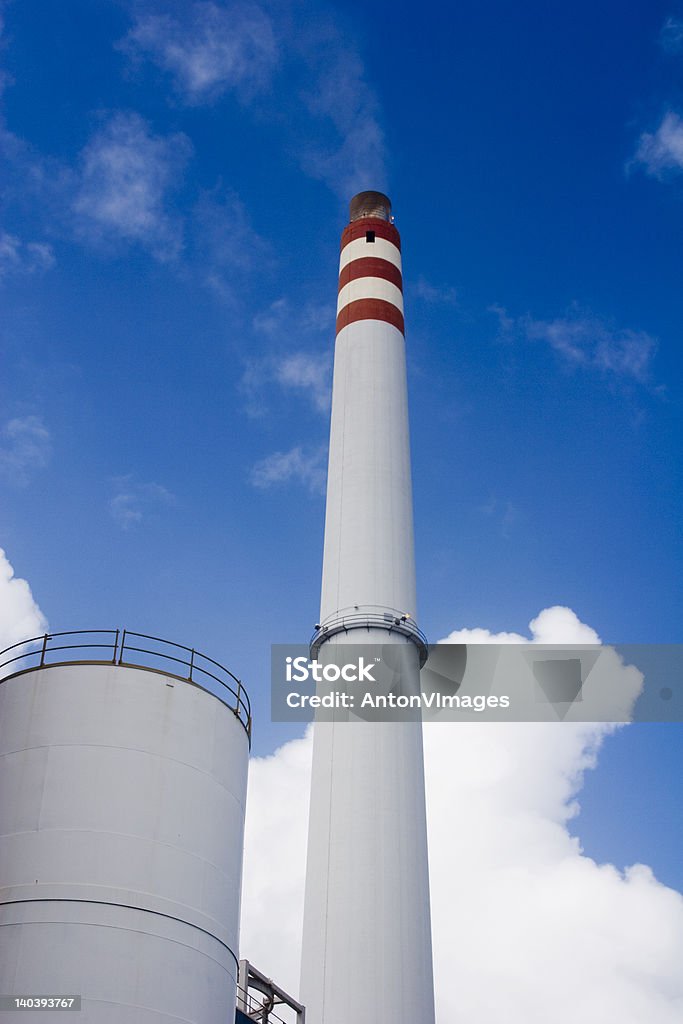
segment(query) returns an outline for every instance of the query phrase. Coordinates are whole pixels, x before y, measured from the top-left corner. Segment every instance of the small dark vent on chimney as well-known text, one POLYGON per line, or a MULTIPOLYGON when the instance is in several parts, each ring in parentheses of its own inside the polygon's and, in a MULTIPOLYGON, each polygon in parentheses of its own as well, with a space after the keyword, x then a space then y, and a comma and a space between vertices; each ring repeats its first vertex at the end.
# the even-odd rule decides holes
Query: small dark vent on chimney
POLYGON ((370 242, 374 243, 375 241, 375 232, 373 231, 367 231, 366 234, 366 242, 370 242))

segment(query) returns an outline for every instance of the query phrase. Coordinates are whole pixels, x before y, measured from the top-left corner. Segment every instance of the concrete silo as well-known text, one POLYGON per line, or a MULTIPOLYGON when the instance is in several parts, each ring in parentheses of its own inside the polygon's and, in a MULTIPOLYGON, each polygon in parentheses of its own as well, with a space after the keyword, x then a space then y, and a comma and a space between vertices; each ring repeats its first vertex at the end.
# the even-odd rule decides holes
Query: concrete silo
POLYGON ((0 685, 0 994, 83 996, 80 1022, 142 1024, 185 1021, 201 1024, 229 1024, 235 1005, 244 816, 251 721, 248 698, 240 682, 222 666, 190 649, 138 634, 104 631, 50 636, 3 652, 0 685))

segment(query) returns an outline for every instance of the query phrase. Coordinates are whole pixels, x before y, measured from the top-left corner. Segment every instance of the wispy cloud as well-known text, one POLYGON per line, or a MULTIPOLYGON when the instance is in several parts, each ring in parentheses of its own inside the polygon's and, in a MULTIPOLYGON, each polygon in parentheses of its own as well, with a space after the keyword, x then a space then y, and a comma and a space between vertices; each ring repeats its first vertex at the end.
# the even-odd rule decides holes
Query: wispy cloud
POLYGON ((6 232, 0 232, 0 279, 7 275, 14 273, 25 273, 29 274, 49 269, 53 266, 55 261, 52 246, 44 242, 24 242, 17 237, 6 232))
POLYGON ((427 280, 423 276, 419 276, 413 290, 416 297, 431 305, 441 304, 455 306, 458 304, 458 293, 455 287, 448 285, 435 285, 427 280))
POLYGON ((480 507, 480 513, 494 523, 504 539, 509 539, 512 531, 524 517, 521 511, 512 501, 499 499, 492 495, 487 502, 480 507))
POLYGON ((0 472, 13 486, 25 486, 29 481, 33 473, 47 465, 52 449, 51 434, 39 416, 29 415, 22 418, 14 418, 7 422, 0 435, 0 472))
POLYGON ((268 407, 268 389, 275 386, 291 394, 296 394, 307 402, 318 412, 325 414, 329 410, 331 398, 331 358, 329 352, 315 353, 298 351, 281 356, 268 356, 261 359, 252 359, 247 362, 240 384, 239 389, 246 401, 246 409, 250 416, 262 416, 268 407))
POLYGON ((380 104, 368 79, 361 55, 329 14, 312 19, 306 7, 278 12, 255 3, 194 2, 168 15, 141 10, 121 46, 135 62, 146 58, 171 76, 174 92, 186 105, 212 104, 231 91, 259 114, 283 126, 290 150, 307 174, 326 183, 334 192, 344 198, 363 188, 386 188, 386 156, 380 104), (289 87, 278 90, 278 74, 287 75, 289 87))
POLYGON ((367 79, 364 63, 356 50, 351 47, 335 25, 329 23, 314 35, 308 37, 303 59, 312 72, 313 80, 304 95, 308 111, 318 121, 319 131, 311 134, 317 140, 302 147, 301 156, 303 169, 313 177, 321 179, 342 198, 346 199, 355 192, 367 188, 387 189, 386 152, 379 100, 367 79))
MULTIPOLYGON (((3 36, 5 33, 5 22, 3 10, 4 2, 0 6, 0 54, 6 47, 7 43, 3 36)), ((4 68, 0 68, 0 96, 6 87, 12 80, 4 68)))
POLYGON ((629 379, 642 384, 650 384, 652 364, 657 348, 657 340, 647 332, 628 329, 616 329, 597 316, 581 312, 578 308, 572 309, 568 315, 550 320, 539 320, 530 316, 512 317, 499 305, 490 308, 498 316, 501 334, 505 337, 517 337, 547 344, 566 365, 594 370, 615 378, 629 379))
POLYGON ((660 33, 660 43, 662 47, 666 52, 674 54, 683 52, 683 19, 675 16, 669 16, 665 20, 660 33))
POLYGON ((176 182, 192 149, 186 135, 155 136, 147 122, 137 114, 118 112, 92 138, 82 153, 78 189, 72 208, 76 218, 77 233, 88 240, 103 243, 119 240, 138 243, 147 248, 158 258, 165 261, 178 256, 182 246, 182 226, 166 207, 167 193, 176 182))
POLYGON ((322 333, 330 338, 335 326, 336 311, 334 303, 316 302, 309 302, 303 305, 300 315, 301 330, 322 333))
POLYGON ((508 336, 514 331, 515 325, 515 318, 510 316, 504 307, 497 303, 493 303, 488 308, 488 312, 494 314, 498 321, 499 327, 499 331, 502 336, 508 336))
POLYGON ((288 329, 290 317, 294 316, 291 306, 286 298, 282 297, 272 302, 268 307, 259 311, 253 318, 252 325, 256 333, 267 336, 272 339, 288 329))
POLYGON ((250 475, 251 484, 260 489, 266 489, 275 485, 295 482, 304 485, 311 494, 318 495, 324 494, 326 475, 326 446, 307 450, 301 446, 296 446, 288 451, 274 453, 256 463, 252 468, 250 475))
POLYGON ((331 303, 306 303, 300 308, 294 308, 287 298, 281 297, 254 315, 252 325, 255 332, 272 340, 285 339, 289 342, 293 333, 327 333, 333 330, 335 321, 335 309, 331 303))
POLYGON ((279 57, 272 20, 261 7, 251 3, 217 4, 208 1, 181 6, 176 16, 141 13, 121 46, 133 56, 147 55, 157 66, 171 75, 176 92, 187 105, 195 105, 212 102, 229 90, 236 90, 246 96, 251 96, 267 85, 279 57))
POLYGON ((333 337, 335 310, 332 304, 306 303, 300 308, 294 306, 287 298, 281 297, 257 313, 252 320, 252 327, 255 334, 267 339, 273 351, 261 357, 248 359, 238 388, 246 402, 246 411, 253 416, 262 416, 268 409, 273 388, 298 396, 307 401, 318 412, 325 413, 329 410, 331 395, 331 372, 332 350, 328 343, 323 348, 318 339, 333 337), (317 345, 315 349, 299 349, 292 351, 292 338, 307 339, 317 345))
POLYGON ((297 390, 308 395, 317 410, 324 413, 329 409, 331 397, 331 384, 328 359, 320 355, 314 356, 304 353, 294 353, 285 357, 278 362, 276 368, 276 380, 284 388, 297 390))
MULTIPOLYGON (((662 116, 658 126, 652 131, 642 133, 639 138, 635 153, 626 163, 627 174, 634 168, 641 167, 645 173, 660 180, 669 178, 683 171, 683 120, 673 109, 669 109, 662 116)), ((674 14, 666 18, 662 26, 659 39, 661 47, 665 52, 674 56, 683 53, 683 19, 674 14)))
POLYGON ((110 499, 109 506, 110 514, 119 527, 125 530, 138 525, 161 508, 173 504, 175 500, 174 495, 163 486, 154 482, 146 483, 140 483, 135 481, 131 474, 123 477, 114 478, 113 483, 117 493, 110 499))
POLYGON ((683 121, 679 115, 672 111, 668 111, 654 132, 641 134, 635 155, 630 162, 629 167, 642 164, 647 174, 660 179, 669 174, 683 171, 683 121))
POLYGON ((239 297, 239 278, 258 265, 261 271, 271 258, 269 244, 254 230, 244 204, 233 190, 218 188, 201 194, 194 210, 194 255, 203 275, 205 284, 225 302, 236 303, 239 297))

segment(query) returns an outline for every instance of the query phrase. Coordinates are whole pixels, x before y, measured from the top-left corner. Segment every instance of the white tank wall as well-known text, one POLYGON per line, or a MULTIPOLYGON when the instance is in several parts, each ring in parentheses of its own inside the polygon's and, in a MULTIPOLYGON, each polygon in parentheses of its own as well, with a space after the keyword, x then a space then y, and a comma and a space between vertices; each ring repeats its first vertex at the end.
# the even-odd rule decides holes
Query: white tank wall
POLYGON ((245 729, 228 707, 195 685, 145 669, 94 665, 51 666, 4 680, 0 689, 0 993, 57 992, 84 995, 82 1022, 141 1024, 180 1021, 226 1024, 234 1011, 248 746, 245 729))

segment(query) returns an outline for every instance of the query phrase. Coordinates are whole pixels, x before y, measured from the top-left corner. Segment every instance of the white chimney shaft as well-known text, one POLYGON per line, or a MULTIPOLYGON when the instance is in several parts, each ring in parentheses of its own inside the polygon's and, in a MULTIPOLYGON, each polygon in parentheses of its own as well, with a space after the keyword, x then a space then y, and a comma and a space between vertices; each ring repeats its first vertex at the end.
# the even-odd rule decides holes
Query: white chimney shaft
MULTIPOLYGON (((371 722, 351 717, 352 721, 317 722, 315 728, 302 965, 302 998, 311 1024, 430 1024, 434 1019, 428 869, 421 723, 417 722, 371 722)), ((365 192, 351 200, 351 221, 342 234, 319 639, 325 644, 407 644, 417 673, 421 651, 416 628, 415 575, 400 238, 390 216, 391 204, 381 193, 365 192), (407 615, 398 631, 395 623, 407 615), (334 632, 344 621, 345 631, 334 632)))

